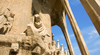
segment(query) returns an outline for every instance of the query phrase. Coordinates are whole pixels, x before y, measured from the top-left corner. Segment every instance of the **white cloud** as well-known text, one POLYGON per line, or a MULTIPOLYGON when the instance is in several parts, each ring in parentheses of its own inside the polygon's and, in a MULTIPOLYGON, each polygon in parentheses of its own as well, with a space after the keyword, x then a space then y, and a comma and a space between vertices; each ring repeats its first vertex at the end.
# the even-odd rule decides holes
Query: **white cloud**
POLYGON ((80 1, 78 0, 70 0, 68 1, 72 4, 70 5, 75 5, 73 6, 80 4, 80 1))
POLYGON ((96 38, 100 36, 99 35, 97 31, 94 26, 90 26, 90 27, 85 28, 81 30, 81 31, 83 35, 87 35, 88 37, 88 39, 96 38))
POLYGON ((96 48, 88 51, 91 53, 94 53, 100 50, 100 48, 96 48))
POLYGON ((100 40, 99 40, 97 41, 96 41, 94 45, 96 46, 99 45, 100 47, 100 40))
POLYGON ((92 30, 88 33, 89 37, 89 39, 95 38, 99 37, 99 35, 97 31, 95 30, 97 29, 94 29, 92 30))
POLYGON ((94 36, 90 36, 89 39, 92 39, 93 37, 94 36))
POLYGON ((81 31, 83 35, 88 34, 95 30, 94 26, 90 26, 88 27, 81 30, 81 31))
POLYGON ((73 37, 74 37, 74 34, 72 34, 68 36, 73 37))
POLYGON ((96 30, 92 30, 92 32, 88 33, 89 35, 98 34, 96 30))

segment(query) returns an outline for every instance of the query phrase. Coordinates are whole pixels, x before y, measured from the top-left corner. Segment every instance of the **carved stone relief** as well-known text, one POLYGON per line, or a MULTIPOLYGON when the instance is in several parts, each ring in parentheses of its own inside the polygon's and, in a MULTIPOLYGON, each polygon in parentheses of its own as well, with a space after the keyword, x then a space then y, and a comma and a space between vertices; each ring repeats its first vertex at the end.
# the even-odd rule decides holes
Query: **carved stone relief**
POLYGON ((43 36, 49 36, 49 34, 48 34, 46 29, 42 22, 41 17, 37 14, 35 15, 34 16, 34 25, 36 28, 38 32, 39 33, 43 36))
POLYGON ((13 24, 14 18, 15 15, 11 13, 10 9, 9 8, 1 7, 0 8, 0 34, 5 34, 9 32, 10 31, 13 24))
MULTIPOLYGON (((55 2, 53 3, 51 4, 50 0, 24 0, 26 1, 22 0, 12 0, 14 1, 7 0, 7 4, 11 4, 10 5, 8 5, 12 7, 7 8, 8 6, 5 6, 1 7, 0 5, 0 34, 2 34, 8 38, 4 38, 4 40, 1 40, 0 41, 6 43, 7 41, 7 44, 6 45, 10 43, 11 46, 9 46, 9 51, 12 52, 8 55, 54 55, 60 51, 60 49, 56 51, 55 41, 54 41, 53 37, 54 37, 52 33, 51 35, 51 28, 52 24, 51 20, 52 20, 51 16, 52 10, 53 9, 55 8, 55 2), (26 52, 31 52, 28 54, 22 54, 26 52), (30 21, 30 20, 32 15, 32 20, 30 21), (12 42, 13 40, 14 42, 14 43, 12 42), (30 1, 29 3, 27 2, 30 1), (30 10, 33 9, 32 11, 30 10), (30 22, 31 22, 32 23, 28 23, 30 22), (16 13, 16 17, 15 15, 16 13), (52 38, 51 36, 52 34, 52 38), (10 38, 8 37, 11 37, 11 38, 10 38), (9 33, 9 36, 8 35, 9 33), (17 35, 19 36, 16 36, 17 35), (13 36, 13 39, 12 37, 13 36), (17 53, 19 54, 16 54, 17 53)), ((55 20, 59 21, 55 18, 56 19, 53 19, 55 25, 56 25, 56 22, 54 20, 55 20)), ((55 15, 52 17, 56 17, 56 13, 55 15)), ((56 3, 58 6, 59 9, 59 7, 58 3, 56 3)), ((56 11, 58 12, 60 10, 56 11)), ((51 1, 53 2, 53 0, 51 1)), ((0 4, 1 6, 1 2, 0 4)))
POLYGON ((17 43, 12 43, 11 46, 10 52, 16 52, 16 54, 19 50, 19 44, 17 43))

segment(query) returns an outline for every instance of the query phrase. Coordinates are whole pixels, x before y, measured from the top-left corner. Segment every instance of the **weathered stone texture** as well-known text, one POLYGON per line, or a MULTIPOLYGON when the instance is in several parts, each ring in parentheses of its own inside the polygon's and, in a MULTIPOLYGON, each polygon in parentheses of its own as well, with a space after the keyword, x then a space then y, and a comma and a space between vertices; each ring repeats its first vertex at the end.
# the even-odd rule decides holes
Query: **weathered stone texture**
POLYGON ((0 7, 2 7, 10 9, 13 14, 15 14, 14 20, 13 24, 15 25, 13 25, 11 30, 9 34, 15 34, 13 35, 17 34, 15 35, 22 33, 26 30, 27 24, 31 23, 30 22, 31 14, 32 4, 32 0, 0 0, 0 7))
MULTIPOLYGON (((0 55, 70 55, 75 55, 74 52, 70 39, 67 28, 66 24, 65 13, 68 15, 68 18, 70 22, 75 35, 77 41, 82 54, 83 55, 90 55, 84 40, 83 38, 80 30, 75 19, 70 7, 68 0, 0 0, 0 55), (61 29, 65 37, 66 41, 66 42, 68 46, 69 51, 64 50, 63 47, 63 45, 60 49, 59 41, 57 41, 57 47, 53 37, 54 37, 51 30, 51 27, 55 25, 58 25, 61 29)), ((100 20, 100 1, 98 0, 90 0, 84 1, 86 0, 80 0, 85 8, 91 19, 100 34, 99 28, 100 20), (92 4, 93 3, 95 4, 92 4), (97 19, 94 19, 95 18, 97 19)))
POLYGON ((97 30, 100 36, 100 0, 80 0, 85 9, 89 16, 94 25, 97 30))

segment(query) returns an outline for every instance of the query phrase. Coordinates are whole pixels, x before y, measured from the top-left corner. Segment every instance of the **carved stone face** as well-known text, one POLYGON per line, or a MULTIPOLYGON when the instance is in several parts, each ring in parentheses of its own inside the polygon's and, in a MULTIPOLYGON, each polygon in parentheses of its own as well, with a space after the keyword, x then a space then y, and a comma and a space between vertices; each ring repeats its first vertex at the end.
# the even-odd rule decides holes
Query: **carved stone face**
POLYGON ((35 23, 34 23, 36 28, 38 28, 42 27, 42 22, 40 17, 37 13, 37 15, 35 15, 35 23))
POLYGON ((35 15, 35 22, 40 22, 41 20, 42 19, 38 16, 40 15, 35 15))
POLYGON ((17 43, 12 43, 11 48, 11 52, 18 52, 19 48, 19 44, 17 43))
POLYGON ((31 47, 31 42, 32 42, 30 38, 27 38, 24 42, 24 49, 25 49, 29 50, 31 47))

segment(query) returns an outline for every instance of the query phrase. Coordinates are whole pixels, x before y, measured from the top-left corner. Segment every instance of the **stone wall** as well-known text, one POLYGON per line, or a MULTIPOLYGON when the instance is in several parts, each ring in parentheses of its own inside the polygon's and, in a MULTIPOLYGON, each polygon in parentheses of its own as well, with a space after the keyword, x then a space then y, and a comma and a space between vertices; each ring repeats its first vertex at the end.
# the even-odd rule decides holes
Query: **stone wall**
MULTIPOLYGON (((63 5, 58 4, 61 2, 60 1, 52 0, 0 0, 0 50, 1 48, 0 53, 0 55, 57 55, 58 52, 60 52, 61 49, 59 47, 59 50, 56 50, 55 41, 53 40, 53 36, 51 31, 52 21, 54 22, 53 24, 57 25, 59 21, 58 20, 61 16, 64 16, 60 14, 64 13, 62 12, 63 8, 62 10, 62 6, 63 5), (51 17, 56 17, 56 19, 55 20, 51 17), (56 14, 52 16, 51 14, 55 13, 53 14, 56 14), (60 9, 58 9, 59 7, 59 5, 61 6, 60 7, 60 9), (56 20, 57 19, 57 22, 56 20)), ((65 54, 63 52, 63 55, 65 54)), ((58 53, 61 54, 62 53, 58 53)))

